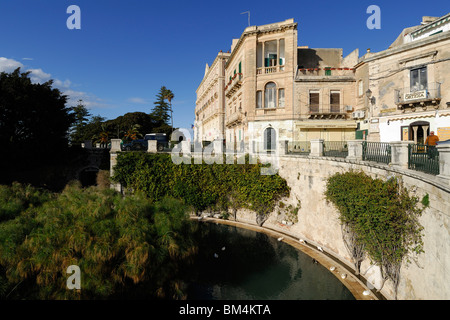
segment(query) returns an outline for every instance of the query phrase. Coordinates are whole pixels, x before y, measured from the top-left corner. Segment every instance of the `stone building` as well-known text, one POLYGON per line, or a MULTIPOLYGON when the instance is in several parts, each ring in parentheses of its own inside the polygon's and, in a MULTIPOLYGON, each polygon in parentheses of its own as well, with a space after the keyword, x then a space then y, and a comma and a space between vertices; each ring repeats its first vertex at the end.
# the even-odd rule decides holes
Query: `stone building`
POLYGON ((297 25, 292 18, 282 22, 259 26, 251 26, 245 29, 240 38, 233 40, 230 57, 226 65, 226 85, 225 89, 226 103, 225 137, 230 146, 250 148, 266 146, 274 150, 276 138, 292 140, 293 90, 293 81, 297 58, 297 25))
POLYGON ((356 66, 357 98, 356 102, 357 108, 365 111, 366 116, 365 120, 359 123, 359 129, 368 134, 368 140, 385 142, 407 140, 423 144, 430 131, 434 131, 439 137, 441 141, 450 139, 450 31, 450 14, 440 17, 424 17, 420 25, 415 26, 404 29, 395 41, 384 51, 373 53, 369 51, 361 58, 356 66))
POLYGON ((360 58, 358 48, 343 58, 343 50, 331 48, 310 48, 297 45, 297 23, 290 19, 281 22, 246 28, 239 39, 232 39, 231 53, 220 53, 211 66, 206 68, 204 77, 197 91, 195 140, 212 140, 223 137, 229 146, 236 149, 256 150, 274 150, 277 141, 306 142, 319 138, 325 141, 346 141, 356 139, 387 142, 405 140, 423 143, 430 131, 435 131, 441 141, 450 139, 450 18, 448 14, 442 17, 424 17, 420 25, 406 28, 386 50, 374 53, 369 50, 360 58))
POLYGON ((358 61, 358 50, 354 51, 344 58, 342 49, 334 49, 298 47, 298 66, 294 81, 295 95, 294 128, 294 141, 309 141, 313 139, 322 139, 326 141, 345 141, 354 139, 357 126, 353 116, 355 109, 355 80, 354 67, 358 61))
POLYGON ((223 139, 225 115, 225 97, 224 93, 225 83, 225 65, 231 53, 224 53, 223 51, 219 52, 211 66, 206 65, 204 77, 197 90, 196 91, 197 97, 195 111, 194 136, 194 141, 212 141, 215 139, 223 139))

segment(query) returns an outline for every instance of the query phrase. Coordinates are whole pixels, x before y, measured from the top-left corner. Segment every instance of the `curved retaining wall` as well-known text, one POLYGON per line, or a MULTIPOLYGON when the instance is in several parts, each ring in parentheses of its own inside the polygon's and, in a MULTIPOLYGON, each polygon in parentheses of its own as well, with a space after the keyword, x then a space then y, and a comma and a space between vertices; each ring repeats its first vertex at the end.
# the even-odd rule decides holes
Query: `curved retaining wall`
MULTIPOLYGON (((321 247, 325 251, 353 269, 353 264, 342 240, 341 228, 338 218, 339 214, 332 204, 325 201, 324 194, 327 178, 337 172, 345 172, 351 169, 360 170, 373 177, 383 179, 394 176, 399 176, 412 195, 416 196, 420 199, 427 194, 429 195, 429 206, 423 213, 420 219, 420 223, 424 228, 423 236, 425 252, 413 257, 411 263, 403 263, 401 270, 397 299, 401 300, 422 299, 450 299, 450 186, 445 185, 433 176, 399 168, 394 166, 381 165, 363 161, 355 162, 342 159, 306 156, 292 156, 286 155, 278 158, 279 175, 286 179, 291 189, 291 196, 284 203, 297 206, 300 200, 301 207, 298 213, 298 222, 291 225, 282 222, 282 218, 276 209, 269 217, 263 226, 287 233, 321 247)), ((367 281, 367 285, 377 288, 381 287, 381 277, 379 268, 371 265, 367 258, 361 266, 361 273, 367 281)), ((237 216, 238 221, 255 224, 255 214, 246 210, 239 210, 237 216)), ((392 299, 394 295, 392 283, 388 279, 380 293, 388 299, 392 299)))

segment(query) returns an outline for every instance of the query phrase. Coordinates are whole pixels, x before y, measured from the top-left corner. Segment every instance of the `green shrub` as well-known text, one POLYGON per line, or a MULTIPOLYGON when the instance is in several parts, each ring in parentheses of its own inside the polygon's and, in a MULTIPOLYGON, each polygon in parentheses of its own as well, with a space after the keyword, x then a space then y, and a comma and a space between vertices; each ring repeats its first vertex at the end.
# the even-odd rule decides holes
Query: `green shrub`
POLYGON ((117 163, 113 179, 121 184, 126 189, 143 192, 155 202, 166 196, 171 196, 182 200, 187 204, 193 207, 197 212, 208 209, 215 210, 222 210, 230 208, 248 208, 263 216, 273 211, 277 203, 281 198, 289 195, 289 188, 285 180, 277 175, 261 175, 261 169, 265 166, 261 164, 248 164, 248 158, 245 164, 222 164, 174 164, 169 154, 154 154, 138 152, 128 152, 118 154, 117 163))
MULTIPOLYGON (((178 200, 163 198, 157 203, 150 202, 144 194, 139 192, 126 197, 112 190, 93 187, 84 190, 74 183, 67 186, 61 194, 39 198, 16 196, 20 200, 14 209, 14 217, 0 223, 0 297, 11 299, 97 299, 126 296, 143 291, 146 297, 160 297, 179 298, 183 297, 177 277, 181 265, 196 252, 196 246, 191 235, 196 226, 189 220, 187 207, 178 200), (81 290, 68 290, 65 285, 69 275, 65 272, 70 265, 78 265, 81 270, 81 290), (28 199, 30 205, 26 206, 23 198, 28 199)), ((19 190, 28 188, 16 186, 10 187, 1 187, 3 194, 10 195, 19 190)))
POLYGON ((394 178, 384 181, 380 179, 374 179, 362 172, 338 173, 330 177, 327 182, 327 188, 325 193, 326 199, 332 202, 340 213, 340 219, 343 224, 350 228, 351 232, 355 233, 357 244, 362 246, 372 261, 382 267, 384 280, 390 278, 393 282, 396 291, 398 285, 401 263, 411 255, 423 252, 422 232, 423 228, 417 221, 424 208, 418 206, 419 199, 409 196, 407 189, 402 186, 401 182, 394 178))

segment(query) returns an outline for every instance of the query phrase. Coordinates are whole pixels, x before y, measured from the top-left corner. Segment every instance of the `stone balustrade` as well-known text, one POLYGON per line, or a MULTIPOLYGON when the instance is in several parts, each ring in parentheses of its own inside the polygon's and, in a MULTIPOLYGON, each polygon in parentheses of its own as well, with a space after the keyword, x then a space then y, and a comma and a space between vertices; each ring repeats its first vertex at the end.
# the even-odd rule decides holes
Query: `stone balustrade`
MULTIPOLYGON (((391 161, 387 166, 404 170, 408 170, 408 163, 409 159, 408 154, 408 147, 410 144, 414 144, 414 141, 396 141, 389 143, 391 152, 391 161)), ((439 153, 439 175, 435 176, 429 175, 430 177, 447 186, 450 185, 450 143, 442 143, 436 147, 439 153)), ((344 160, 354 162, 359 162, 363 160, 363 140, 347 140, 348 154, 344 160)), ((315 139, 310 141, 311 145, 311 151, 308 156, 313 157, 324 157, 324 139, 315 139)), ((283 140, 278 142, 277 151, 277 155, 282 156, 288 154, 287 150, 288 140, 283 140)), ((418 171, 410 170, 416 173, 418 171)), ((297 155, 301 156, 305 157, 305 155, 297 155)))

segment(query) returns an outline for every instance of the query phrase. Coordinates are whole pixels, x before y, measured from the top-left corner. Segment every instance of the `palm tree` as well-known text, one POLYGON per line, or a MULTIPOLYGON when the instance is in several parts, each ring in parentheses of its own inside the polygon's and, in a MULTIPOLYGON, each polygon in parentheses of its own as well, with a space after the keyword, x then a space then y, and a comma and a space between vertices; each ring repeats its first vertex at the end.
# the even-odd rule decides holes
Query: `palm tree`
POLYGON ((169 89, 166 89, 164 93, 164 99, 167 99, 169 103, 171 115, 171 121, 172 133, 173 131, 173 112, 171 102, 174 97, 174 96, 173 92, 169 89))

